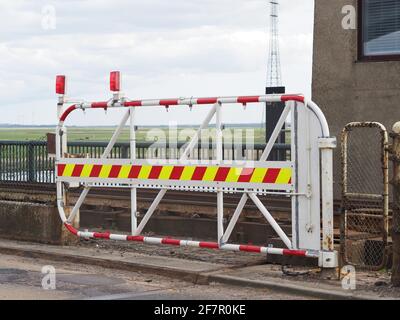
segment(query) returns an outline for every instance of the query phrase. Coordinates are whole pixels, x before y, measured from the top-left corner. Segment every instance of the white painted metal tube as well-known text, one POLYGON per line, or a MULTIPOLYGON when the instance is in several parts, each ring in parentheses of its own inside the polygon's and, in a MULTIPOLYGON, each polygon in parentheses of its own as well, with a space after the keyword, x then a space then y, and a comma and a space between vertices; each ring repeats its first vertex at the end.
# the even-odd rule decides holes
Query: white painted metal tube
POLYGON ((214 105, 209 112, 201 125, 195 134, 192 138, 182 155, 180 159, 181 160, 187 160, 189 156, 190 153, 195 146, 198 142, 198 140, 201 134, 201 131, 207 127, 211 120, 214 116, 216 112, 217 106, 218 105, 214 105))
POLYGON ((282 130, 283 124, 284 126, 285 121, 289 114, 291 109, 289 105, 286 105, 276 126, 267 144, 267 145, 262 154, 259 161, 267 161, 268 158, 272 150, 274 145, 280 134, 282 130))
POLYGON ((141 233, 149 220, 157 207, 165 195, 167 191, 167 189, 162 189, 157 195, 156 197, 147 211, 145 215, 142 219, 139 225, 136 229, 133 235, 137 235, 141 234, 141 233))
MULTIPOLYGON (((218 102, 215 106, 216 110, 216 159, 218 163, 221 163, 223 158, 223 148, 222 143, 223 145, 222 121, 222 106, 218 102)), ((221 247, 222 243, 222 240, 224 232, 224 224, 223 226, 224 218, 224 209, 223 194, 222 190, 217 192, 217 235, 218 243, 221 247)))
POLYGON ((285 233, 278 224, 266 208, 259 199, 254 193, 249 193, 249 196, 264 216, 278 235, 288 248, 291 249, 292 245, 290 240, 285 233))
POLYGON ((307 107, 309 107, 315 115, 319 121, 321 126, 321 129, 323 137, 328 138, 330 137, 330 132, 328 124, 326 119, 323 113, 319 107, 318 106, 318 105, 313 102, 309 100, 307 100, 307 107))
POLYGON ((119 125, 113 135, 109 143, 100 158, 107 158, 109 155, 120 134, 124 128, 125 125, 130 115, 130 110, 128 110, 124 115, 119 125))
POLYGON ((221 246, 223 242, 224 228, 224 204, 223 193, 222 191, 218 191, 217 194, 217 228, 218 240, 218 244, 221 246))
MULTIPOLYGON (((180 158, 181 161, 187 160, 191 151, 195 146, 197 142, 202 130, 207 126, 213 117, 216 111, 216 105, 214 105, 209 112, 201 125, 196 133, 192 138, 185 150, 180 158)), ((139 235, 143 230, 145 226, 151 217, 158 205, 161 201, 165 195, 168 189, 162 189, 160 191, 143 218, 142 219, 134 234, 135 235, 139 235)))
POLYGON ((223 244, 224 243, 227 243, 235 226, 246 203, 248 199, 248 195, 245 193, 244 193, 241 198, 239 203, 227 227, 224 235, 222 239, 223 244))
MULTIPOLYGON (((130 158, 132 162, 136 160, 136 141, 135 118, 135 108, 130 107, 129 111, 130 115, 130 158)), ((137 227, 137 189, 138 188, 135 187, 131 188, 131 232, 132 236, 136 231, 137 227)))
MULTIPOLYGON (((288 105, 286 105, 278 122, 269 140, 267 145, 262 154, 259 161, 267 161, 271 151, 280 133, 286 119, 291 111, 291 107, 288 105)), ((244 193, 241 198, 238 206, 235 211, 227 228, 227 230, 222 240, 223 242, 227 242, 240 215, 249 197, 244 193)))
MULTIPOLYGON (((101 157, 99 158, 103 159, 108 157, 117 140, 125 125, 130 115, 129 109, 124 115, 119 125, 115 131, 111 139, 103 153, 101 157)), ((84 201, 88 194, 90 190, 90 187, 85 187, 73 208, 68 218, 67 222, 72 222, 74 219, 80 207, 84 201)))
POLYGON ((333 150, 336 146, 336 138, 319 138, 319 147, 321 151, 321 172, 322 206, 322 247, 324 251, 334 251, 334 240, 333 207, 333 150))

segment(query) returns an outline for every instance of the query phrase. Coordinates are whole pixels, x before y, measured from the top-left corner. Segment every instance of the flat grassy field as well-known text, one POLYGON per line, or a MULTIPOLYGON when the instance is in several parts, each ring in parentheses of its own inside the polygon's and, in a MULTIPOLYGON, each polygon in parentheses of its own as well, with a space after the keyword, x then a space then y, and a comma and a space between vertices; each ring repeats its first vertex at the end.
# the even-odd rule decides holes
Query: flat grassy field
MULTIPOLYGON (((0 140, 27 141, 46 141, 46 134, 50 132, 53 133, 56 129, 49 127, 34 127, 30 128, 26 127, 16 127, 14 128, 9 127, 5 128, 0 128, 0 140)), ((72 127, 67 128, 68 136, 68 141, 109 141, 115 129, 111 127, 95 127, 87 128, 72 127)), ((231 142, 234 135, 236 142, 241 136, 243 140, 246 136, 246 130, 254 130, 254 139, 255 143, 265 143, 265 130, 262 128, 257 128, 251 127, 247 128, 243 127, 237 128, 226 128, 224 131, 224 138, 231 142)), ((157 135, 159 140, 163 140, 163 137, 168 137, 168 129, 142 128, 137 131, 137 142, 151 142, 157 140, 157 135)), ((196 129, 187 128, 178 129, 178 141, 183 142, 188 140, 188 137, 192 136, 196 129)), ((129 132, 128 128, 123 130, 118 140, 120 142, 129 142, 129 132)), ((214 129, 209 129, 208 134, 212 134, 214 129)))

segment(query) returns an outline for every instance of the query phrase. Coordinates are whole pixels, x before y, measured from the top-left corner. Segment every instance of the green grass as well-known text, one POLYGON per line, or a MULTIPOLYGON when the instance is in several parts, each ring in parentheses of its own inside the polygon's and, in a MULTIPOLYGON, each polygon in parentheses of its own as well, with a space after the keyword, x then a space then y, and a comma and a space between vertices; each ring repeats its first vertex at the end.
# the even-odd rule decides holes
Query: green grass
MULTIPOLYGON (((42 127, 38 128, 26 128, 28 127, 18 128, 0 128, 0 140, 35 141, 46 141, 46 133, 53 133, 56 129, 50 127, 46 128, 42 127)), ((115 129, 111 127, 97 127, 87 128, 71 127, 67 129, 69 141, 109 141, 115 129)), ((265 143, 264 133, 266 132, 261 128, 228 128, 224 130, 224 137, 230 141, 234 132, 243 138, 246 136, 246 130, 254 130, 255 143, 265 143)), ((162 130, 165 136, 168 136, 168 129, 145 128, 137 130, 137 142, 150 142, 154 141, 154 135, 158 135, 162 130)), ((188 136, 192 135, 190 128, 186 128, 182 129, 178 129, 178 141, 181 142, 188 140, 188 136), (186 130, 183 133, 182 130, 186 130)), ((121 134, 118 140, 120 142, 129 142, 129 131, 127 127, 121 134)), ((209 129, 209 133, 211 136, 213 129, 209 129)), ((193 133, 196 129, 192 129, 193 133)))

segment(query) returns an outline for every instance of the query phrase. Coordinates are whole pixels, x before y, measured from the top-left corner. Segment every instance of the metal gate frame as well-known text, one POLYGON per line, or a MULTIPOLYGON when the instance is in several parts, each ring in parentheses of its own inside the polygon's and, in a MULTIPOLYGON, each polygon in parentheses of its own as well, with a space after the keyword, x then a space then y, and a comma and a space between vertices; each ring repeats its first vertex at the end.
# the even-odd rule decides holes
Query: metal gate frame
POLYGON ((340 224, 341 246, 340 244, 341 258, 341 262, 345 264, 355 264, 348 260, 346 247, 347 231, 347 216, 349 209, 349 202, 353 199, 359 197, 366 199, 373 199, 382 200, 382 235, 383 247, 384 249, 382 263, 378 266, 372 266, 358 265, 358 267, 371 270, 380 270, 387 264, 387 251, 389 228, 389 139, 386 127, 380 123, 376 122, 351 122, 343 128, 341 135, 342 179, 342 212, 340 224), (349 193, 348 190, 348 139, 349 133, 355 128, 374 128, 378 129, 381 136, 381 143, 380 147, 381 153, 382 175, 383 189, 381 195, 375 194, 349 193))
POLYGON ((75 235, 80 237, 143 242, 151 244, 161 244, 198 247, 215 249, 318 258, 320 267, 331 268, 337 267, 337 253, 334 249, 333 240, 333 193, 332 160, 333 150, 336 146, 336 138, 330 137, 329 127, 323 114, 318 106, 301 95, 270 95, 204 98, 188 98, 153 100, 129 100, 119 92, 119 72, 112 72, 110 78, 110 86, 114 94, 111 100, 103 102, 78 102, 64 109, 64 105, 72 103, 65 96, 65 76, 57 76, 56 91, 59 95, 58 112, 59 122, 56 129, 56 166, 57 204, 60 216, 66 228, 75 235), (161 106, 167 107, 184 105, 191 107, 195 105, 213 105, 197 132, 188 144, 179 160, 137 160, 135 152, 135 113, 137 108, 161 106), (218 242, 203 242, 161 238, 145 237, 140 235, 160 202, 169 189, 217 192, 217 220, 218 242), (285 101, 286 106, 259 161, 250 164, 245 161, 228 163, 222 159, 222 106, 226 104, 246 104, 285 101), (106 233, 77 231, 72 225, 75 217, 91 187, 101 187, 103 183, 114 183, 131 189, 131 217, 132 235, 123 235, 106 233), (65 157, 67 136, 64 124, 69 114, 75 110, 128 108, 100 159, 73 159, 65 157), (252 200, 286 246, 285 249, 247 245, 227 244, 229 238, 248 199, 252 200), (287 236, 258 197, 257 194, 272 194, 292 197, 292 240, 287 236), (216 159, 210 163, 189 160, 189 153, 196 146, 201 130, 207 127, 215 114, 216 120, 216 159), (291 113, 292 127, 291 145, 292 157, 291 161, 266 161, 285 121, 291 113), (131 150, 130 159, 106 159, 128 119, 130 119, 130 142, 131 150), (136 189, 147 187, 161 189, 138 226, 136 189), (241 199, 225 231, 223 224, 223 192, 236 192, 243 193, 241 199), (79 183, 84 185, 84 189, 68 217, 64 209, 66 192, 64 183, 79 183), (168 163, 169 170, 181 169, 181 176, 188 167, 192 172, 185 179, 173 178, 171 172, 165 177, 161 178, 161 172, 167 167, 164 163, 168 163), (205 170, 214 171, 214 178, 202 180, 194 179, 194 171, 201 166, 205 170), (228 181, 227 176, 234 171, 246 172, 247 179, 240 181, 240 176, 228 181), (256 171, 263 174, 254 179, 256 171), (321 215, 322 217, 322 242, 321 239, 321 215))

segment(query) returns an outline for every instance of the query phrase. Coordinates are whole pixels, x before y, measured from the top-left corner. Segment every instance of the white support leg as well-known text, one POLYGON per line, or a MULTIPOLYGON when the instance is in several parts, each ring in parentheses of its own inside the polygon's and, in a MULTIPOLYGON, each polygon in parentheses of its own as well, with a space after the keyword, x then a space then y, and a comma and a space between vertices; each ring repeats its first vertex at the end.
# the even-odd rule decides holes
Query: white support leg
POLYGON ((322 248, 323 252, 320 261, 320 266, 329 268, 336 267, 338 262, 337 259, 337 255, 334 251, 334 235, 333 212, 333 149, 336 148, 336 138, 319 138, 319 147, 321 151, 321 161, 322 205, 322 248))
MULTIPOLYGON (((181 161, 187 160, 193 148, 194 148, 203 129, 208 126, 209 123, 213 117, 216 111, 216 105, 214 105, 201 125, 196 133, 191 140, 180 158, 180 162, 181 161)), ((148 221, 151 217, 157 207, 165 195, 167 191, 166 189, 162 189, 154 200, 150 207, 141 221, 134 234, 135 235, 139 235, 143 230, 148 221)))
MULTIPOLYGON (((219 165, 223 159, 223 142, 222 123, 221 104, 217 103, 216 106, 216 159, 219 165)), ((218 240, 218 244, 221 246, 223 242, 224 226, 223 224, 224 220, 224 212, 223 195, 223 191, 217 191, 217 222, 218 240)))
MULTIPOLYGON (((135 108, 130 107, 132 108, 129 109, 130 115, 130 158, 133 163, 136 159, 136 141, 135 118, 134 119, 135 112, 135 108)), ((137 227, 137 188, 132 186, 131 191, 131 232, 132 236, 136 231, 137 227)))
POLYGON ((223 245, 224 226, 223 221, 224 223, 224 206, 223 193, 222 191, 218 191, 217 194, 217 226, 218 238, 218 242, 219 246, 223 245))
POLYGON ((287 247, 287 248, 291 249, 292 245, 290 240, 285 233, 278 224, 266 208, 259 199, 254 193, 248 193, 249 196, 264 216, 275 231, 287 247))
POLYGON ((222 243, 227 243, 235 226, 246 203, 248 199, 248 195, 245 193, 244 193, 241 198, 239 203, 228 225, 224 235, 222 239, 222 243))

